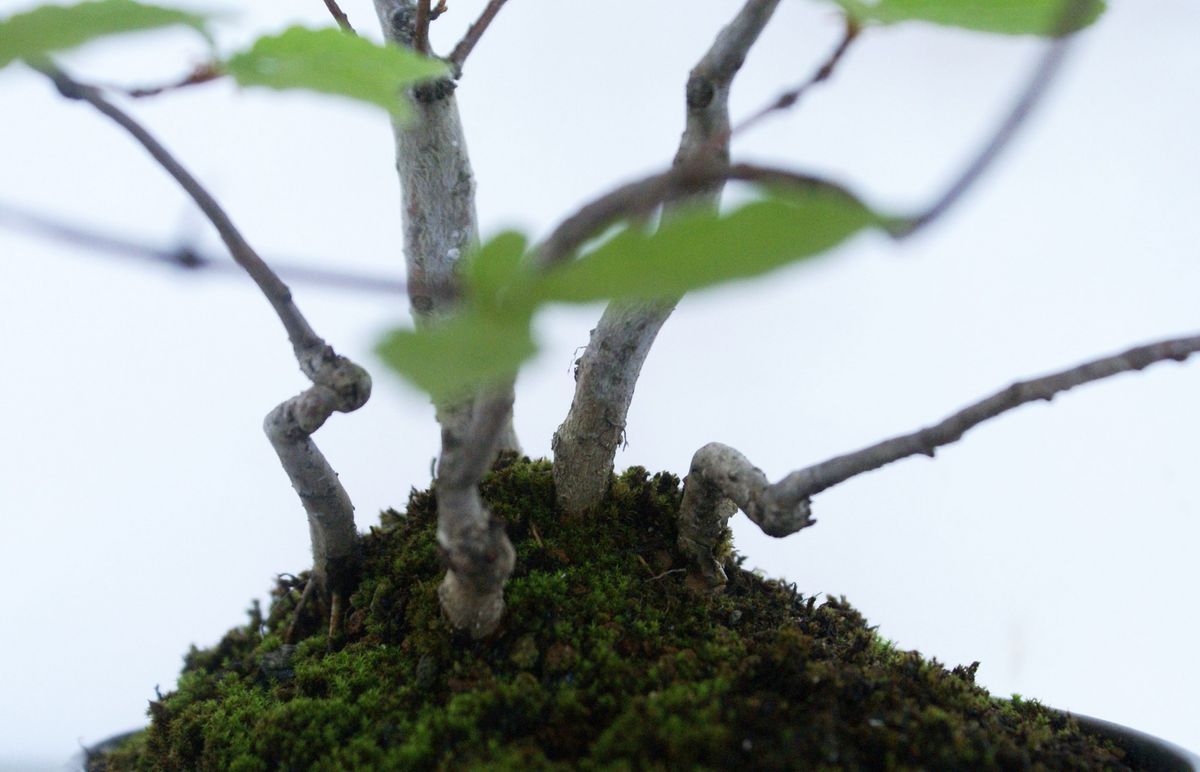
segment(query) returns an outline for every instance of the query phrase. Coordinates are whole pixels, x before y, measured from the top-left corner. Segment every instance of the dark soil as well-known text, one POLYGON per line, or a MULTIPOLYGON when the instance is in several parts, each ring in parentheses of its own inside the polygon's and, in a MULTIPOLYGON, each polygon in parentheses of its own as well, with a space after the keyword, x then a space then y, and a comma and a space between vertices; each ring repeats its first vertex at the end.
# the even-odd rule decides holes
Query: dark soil
POLYGON ((992 698, 973 682, 976 665, 949 669, 884 641, 845 600, 816 601, 791 586, 743 571, 731 552, 728 561, 729 586, 720 596, 692 590, 675 544, 674 516, 680 500, 679 478, 632 469, 616 480, 606 510, 587 520, 567 521, 556 512, 549 464, 508 460, 484 482, 484 496, 506 524, 518 553, 517 570, 507 588, 508 619, 491 639, 474 642, 450 631, 440 616, 435 593, 442 571, 435 539, 435 493, 413 492, 406 513, 388 512, 363 540, 365 570, 345 616, 344 635, 331 644, 320 631, 292 646, 283 643, 304 578, 280 578, 269 615, 252 608, 248 625, 232 630, 213 648, 189 652, 176 691, 150 703, 151 726, 115 751, 91 760, 91 769, 185 770, 518 769, 1125 769, 1122 750, 1081 732, 1073 720, 1033 702, 992 698))

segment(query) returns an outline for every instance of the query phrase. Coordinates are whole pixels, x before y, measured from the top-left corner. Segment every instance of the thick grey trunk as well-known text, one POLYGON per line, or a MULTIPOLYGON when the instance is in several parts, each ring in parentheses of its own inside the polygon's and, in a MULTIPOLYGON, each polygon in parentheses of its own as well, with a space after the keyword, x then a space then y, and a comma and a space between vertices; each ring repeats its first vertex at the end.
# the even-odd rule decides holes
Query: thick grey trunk
MULTIPOLYGON (((512 383, 484 388, 470 401, 436 404, 443 437, 436 484, 438 503, 438 540, 448 572, 438 590, 442 609, 450 623, 478 638, 490 634, 500 623, 504 610, 503 588, 515 564, 515 552, 503 530, 480 498, 478 486, 499 449, 520 450, 512 426, 512 383)), ((446 80, 413 88, 414 118, 395 124, 397 167, 402 188, 404 243, 412 311, 417 326, 439 323, 457 313, 460 288, 458 265, 463 255, 478 242, 474 179, 451 80, 446 80)), ((387 40, 413 48, 417 9, 410 0, 374 0, 387 40)))
MULTIPOLYGON (((475 183, 452 81, 445 80, 413 88, 413 117, 393 124, 396 146, 396 166, 402 190, 402 223, 411 312, 418 327, 434 323, 455 315, 460 291, 458 264, 463 255, 479 242, 475 197, 475 183)), ((375 5, 386 39, 412 49, 416 10, 411 0, 375 0, 375 5)), ((435 404, 439 425, 460 440, 464 439, 472 418, 472 405, 468 402, 435 404)), ((509 416, 502 433, 500 449, 520 450, 509 416)))

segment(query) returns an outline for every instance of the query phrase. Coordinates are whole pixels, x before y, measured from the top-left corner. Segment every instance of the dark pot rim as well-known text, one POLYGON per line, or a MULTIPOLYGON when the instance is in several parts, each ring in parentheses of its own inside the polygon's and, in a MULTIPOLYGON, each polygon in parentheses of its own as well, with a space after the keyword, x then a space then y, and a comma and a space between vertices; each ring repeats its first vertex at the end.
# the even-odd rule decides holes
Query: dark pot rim
MULTIPOLYGON (((1127 757, 1132 766, 1164 772, 1200 772, 1200 756, 1178 745, 1132 728, 1083 714, 1058 710, 1063 714, 1073 716, 1086 730, 1111 740, 1127 752, 1127 757)), ((69 760, 67 768, 70 772, 85 772, 87 760, 93 755, 111 749, 142 729, 135 729, 117 734, 83 749, 69 760)))

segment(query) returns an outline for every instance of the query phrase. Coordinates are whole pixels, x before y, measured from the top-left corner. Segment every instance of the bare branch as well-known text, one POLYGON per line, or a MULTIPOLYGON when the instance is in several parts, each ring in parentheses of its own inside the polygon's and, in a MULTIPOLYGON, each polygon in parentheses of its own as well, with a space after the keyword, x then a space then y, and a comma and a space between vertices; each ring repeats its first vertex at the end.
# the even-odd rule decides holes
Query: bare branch
POLYGON ((79 83, 60 70, 51 68, 44 70, 65 97, 86 102, 131 134, 192 198, 219 233, 235 260, 252 278, 269 301, 285 327, 301 370, 312 382, 311 388, 281 404, 265 418, 264 428, 308 515, 314 558, 313 578, 322 597, 330 601, 330 609, 336 608, 352 587, 358 564, 358 541, 351 502, 335 473, 310 438, 333 412, 352 412, 368 400, 372 382, 365 370, 337 353, 314 332, 293 301, 290 290, 259 257, 214 198, 146 129, 104 97, 98 88, 79 83))
POLYGON ((714 442, 699 450, 693 459, 680 513, 680 546, 696 559, 700 573, 712 587, 722 585, 725 577, 712 558, 712 549, 726 519, 735 511, 724 502, 732 501, 770 536, 783 537, 814 523, 810 516, 810 497, 851 478, 913 455, 934 456, 936 449, 959 440, 967 431, 984 422, 1032 401, 1050 401, 1055 396, 1078 386, 1126 372, 1139 371, 1160 361, 1183 361, 1200 350, 1200 335, 1169 339, 1136 347, 1040 378, 1015 383, 933 425, 791 473, 771 486, 763 474, 736 450, 714 442))
POLYGON ((143 98, 157 96, 161 94, 212 82, 221 78, 226 74, 218 63, 205 63, 196 66, 193 71, 180 80, 170 83, 161 85, 129 88, 112 85, 104 85, 107 90, 116 92, 132 98, 143 98))
POLYGON ((1058 75, 1075 36, 1064 34, 1088 11, 1089 0, 1066 0, 1065 7, 1056 27, 1059 32, 1048 45, 1047 49, 1038 63, 1024 89, 1004 119, 978 153, 946 190, 925 212, 911 219, 909 223, 892 235, 899 237, 908 236, 937 219, 966 194, 991 166, 1013 139, 1043 98, 1058 75))
POLYGON ((452 51, 449 57, 449 61, 453 66, 456 73, 460 75, 465 61, 497 15, 507 0, 490 0, 478 19, 470 26, 464 36, 452 51))
POLYGON ((337 0, 324 0, 324 4, 337 24, 345 31, 352 34, 357 34, 350 22, 347 16, 340 7, 337 0))
POLYGON ((774 101, 745 119, 732 129, 731 134, 736 135, 747 131, 773 113, 783 111, 795 106, 810 89, 826 81, 830 78, 861 31, 861 28, 853 18, 847 17, 845 31, 841 40, 829 56, 808 79, 777 97, 774 101))
MULTIPOLYGON (((190 271, 212 272, 233 276, 244 276, 244 270, 237 263, 203 254, 191 247, 163 248, 87 229, 43 215, 21 210, 0 202, 0 225, 5 225, 69 243, 85 248, 144 261, 154 262, 190 271)), ((272 260, 268 263, 283 280, 309 283, 327 288, 383 293, 394 295, 407 291, 405 281, 388 277, 329 270, 272 260)))
MULTIPOLYGON (((626 418, 640 372, 659 330, 673 311, 677 300, 650 302, 613 302, 607 307, 576 367, 576 392, 567 417, 553 436, 554 474, 559 505, 570 514, 583 514, 598 505, 607 491, 616 451, 624 438, 626 418)), ((686 124, 673 165, 676 170, 697 165, 726 167, 729 159, 728 139, 730 132, 728 100, 732 80, 777 7, 780 0, 747 0, 735 18, 724 28, 690 74, 686 88, 686 124)), ((713 179, 688 192, 688 202, 716 209, 723 180, 713 179)), ((555 260, 554 251, 563 252, 562 235, 557 233, 538 259, 545 265, 555 260)), ((664 197, 669 204, 675 197, 664 197)))
MULTIPOLYGON (((537 258, 544 267, 569 260, 578 249, 609 226, 624 219, 644 216, 669 199, 696 192, 719 181, 736 180, 808 187, 815 184, 838 188, 853 199, 852 194, 840 185, 805 173, 743 164, 726 167, 700 155, 689 162, 620 186, 596 198, 562 221, 544 242, 537 258)), ((1006 147, 1040 101, 1059 72, 1074 36, 1062 35, 1052 41, 1034 70, 1023 92, 977 156, 934 203, 915 216, 892 219, 887 230, 896 239, 906 238, 941 216, 973 186, 1006 147)), ((1070 29, 1073 22, 1088 6, 1087 0, 1074 0, 1060 22, 1060 29, 1070 29)))
POLYGON ((429 38, 430 8, 430 0, 417 0, 416 6, 415 29, 413 37, 413 49, 420 54, 426 54, 430 53, 429 38))
POLYGON ((86 102, 130 133, 178 183, 193 200, 213 225, 235 260, 251 277, 269 301, 283 324, 293 345, 297 352, 318 348, 324 345, 293 303, 290 290, 262 260, 247 242, 215 199, 151 134, 127 114, 107 100, 98 88, 77 82, 61 70, 51 69, 44 71, 54 82, 60 93, 66 98, 86 102))

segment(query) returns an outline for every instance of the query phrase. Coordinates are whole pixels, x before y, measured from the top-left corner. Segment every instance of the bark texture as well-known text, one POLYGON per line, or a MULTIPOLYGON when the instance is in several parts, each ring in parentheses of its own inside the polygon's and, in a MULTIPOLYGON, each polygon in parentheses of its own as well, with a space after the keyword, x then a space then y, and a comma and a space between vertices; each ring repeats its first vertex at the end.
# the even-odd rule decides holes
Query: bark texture
MULTIPOLYGON (((460 289, 458 265, 464 254, 479 241, 475 196, 475 181, 455 95, 455 82, 444 79, 412 88, 413 117, 393 124, 396 146, 396 166, 402 190, 402 215, 404 246, 411 311, 418 326, 436 323, 456 314, 460 289)), ((413 48, 418 7, 408 0, 375 0, 375 6, 385 37, 394 44, 413 48)), ((459 441, 464 441, 471 421, 472 402, 435 404, 439 425, 459 441)), ((520 450, 509 417, 504 428, 499 448, 520 450)))
MULTIPOLYGON (((353 505, 336 474, 310 438, 334 411, 350 412, 364 405, 371 393, 371 379, 365 370, 337 354, 312 328, 295 303, 289 288, 253 249, 218 202, 160 142, 129 115, 105 99, 98 89, 77 82, 60 70, 45 70, 65 97, 87 102, 128 132, 175 179, 213 225, 236 262, 248 273, 275 311, 285 329, 302 373, 314 384, 307 391, 281 404, 268 415, 263 426, 308 515, 314 560, 313 583, 304 594, 311 597, 313 589, 335 609, 350 588, 356 573, 358 539, 353 517, 353 505)), ((336 615, 331 621, 331 633, 336 625, 336 615)))
MULTIPOLYGON (((491 634, 504 614, 503 588, 515 564, 515 552, 504 531, 479 497, 478 486, 499 449, 520 450, 512 426, 512 383, 482 389, 473 399, 459 403, 437 405, 437 417, 442 430, 442 446, 437 471, 438 540, 448 572, 438 590, 442 608, 451 625, 478 638, 491 634)), ((412 311, 417 325, 437 324, 458 312, 459 283, 458 264, 464 253, 478 242, 474 179, 451 80, 445 80, 413 88, 414 119, 395 123, 397 166, 402 188, 404 239, 412 311)), ((411 48, 423 36, 418 31, 418 7, 408 0, 375 0, 375 6, 388 41, 411 48)), ((474 38, 487 26, 488 16, 474 38)))
POLYGON ((1167 360, 1181 362, 1200 350, 1200 335, 1170 339, 1139 346, 1043 377, 1015 383, 955 413, 936 424, 791 473, 775 484, 770 484, 764 474, 736 449, 715 442, 703 447, 694 455, 680 510, 678 545, 695 559, 694 569, 709 586, 717 589, 725 583, 725 575, 712 554, 727 519, 739 508, 768 535, 782 537, 815 523, 810 512, 810 497, 851 478, 913 455, 934 456, 937 448, 958 441, 969 429, 1026 403, 1051 400, 1058 394, 1084 384, 1126 372, 1139 371, 1155 363, 1167 360))
MULTIPOLYGON (((576 368, 576 390, 569 413, 553 437, 554 475, 559 505, 568 513, 580 516, 600 503, 608 489, 616 451, 624 440, 627 414, 642 367, 657 334, 674 309, 678 297, 649 302, 618 301, 610 304, 590 337, 589 343, 576 368)), ((724 29, 690 74, 686 88, 686 124, 672 168, 681 169, 694 165, 728 166, 730 123, 728 101, 731 85, 747 54, 777 8, 779 0, 748 0, 733 21, 724 29)), ((716 208, 723 182, 716 181, 700 187, 686 200, 689 205, 716 208)), ((674 206, 670 203, 664 216, 669 216, 674 206)))

